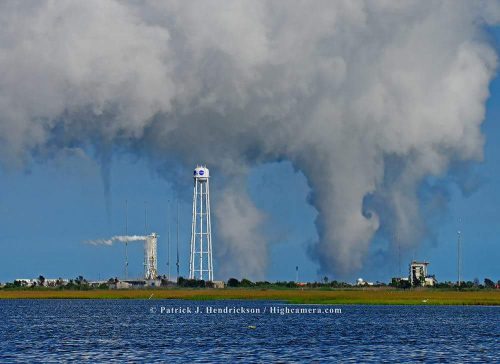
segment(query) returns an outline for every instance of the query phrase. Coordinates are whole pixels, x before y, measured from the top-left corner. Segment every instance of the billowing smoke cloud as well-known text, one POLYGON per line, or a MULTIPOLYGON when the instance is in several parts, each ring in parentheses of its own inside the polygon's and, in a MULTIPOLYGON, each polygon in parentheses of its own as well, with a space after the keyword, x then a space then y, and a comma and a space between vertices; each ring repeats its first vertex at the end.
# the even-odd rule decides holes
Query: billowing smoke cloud
POLYGON ((134 235, 132 236, 114 236, 108 239, 102 239, 90 240, 86 241, 86 243, 94 245, 106 245, 110 246, 111 245, 115 242, 119 242, 123 243, 132 242, 143 241, 147 240, 147 236, 142 236, 134 235))
MULTIPOLYGON (((482 159, 483 140, 480 129, 489 87, 498 59, 482 28, 500 21, 498 2, 446 1, 348 1, 317 1, 159 2, 75 1, 1 2, 0 8, 0 157, 4 166, 13 167, 29 163, 32 158, 48 158, 67 147, 97 151, 97 159, 109 164, 108 150, 126 151, 148 158, 168 176, 175 166, 189 167, 201 161, 225 177, 226 194, 220 191, 221 201, 215 204, 218 236, 225 245, 217 249, 233 272, 255 277, 265 272, 267 244, 261 228, 263 217, 240 184, 253 166, 275 160, 288 160, 307 177, 312 191, 311 201, 319 213, 316 223, 320 239, 311 251, 323 271, 345 274, 361 268, 374 234, 384 228, 408 246, 416 243, 424 232, 417 191, 426 176, 444 177, 450 164, 482 159)), ((104 170, 103 181, 110 181, 104 170)))
POLYGON ((215 213, 217 220, 225 223, 219 231, 217 238, 230 243, 220 247, 217 254, 222 258, 221 261, 229 261, 236 257, 240 257, 237 262, 237 265, 226 266, 222 266, 219 272, 223 277, 233 276, 256 277, 261 277, 267 266, 267 246, 265 237, 259 230, 264 218, 263 214, 254 206, 245 192, 241 190, 242 183, 238 185, 234 184, 226 189, 217 202, 215 213))

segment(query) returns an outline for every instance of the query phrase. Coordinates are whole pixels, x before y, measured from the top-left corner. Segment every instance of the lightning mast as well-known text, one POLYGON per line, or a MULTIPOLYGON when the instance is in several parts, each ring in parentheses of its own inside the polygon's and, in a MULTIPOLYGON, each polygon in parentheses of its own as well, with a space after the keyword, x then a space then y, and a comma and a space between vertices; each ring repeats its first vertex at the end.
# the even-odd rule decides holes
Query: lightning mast
POLYGON ((144 232, 147 236, 147 229, 148 231, 147 222, 147 201, 145 201, 144 204, 144 225, 145 229, 144 232))
POLYGON ((462 286, 461 285, 461 266, 460 262, 461 258, 461 232, 459 229, 457 232, 457 267, 458 283, 458 287, 462 286))
POLYGON ((170 281, 170 239, 171 235, 170 216, 170 200, 168 200, 167 222, 168 227, 167 240, 167 281, 170 281))
MULTIPOLYGON (((128 241, 126 241, 125 244, 125 279, 128 279, 128 267, 129 263, 128 262, 128 241)), ((126 200, 125 203, 125 236, 128 236, 128 200, 126 200)))
POLYGON ((396 238, 398 246, 398 278, 401 278, 401 243, 398 235, 396 234, 395 238, 396 238))
POLYGON ((179 260, 179 201, 177 199, 177 212, 176 231, 176 263, 177 275, 177 279, 179 276, 179 267, 180 269, 179 260))

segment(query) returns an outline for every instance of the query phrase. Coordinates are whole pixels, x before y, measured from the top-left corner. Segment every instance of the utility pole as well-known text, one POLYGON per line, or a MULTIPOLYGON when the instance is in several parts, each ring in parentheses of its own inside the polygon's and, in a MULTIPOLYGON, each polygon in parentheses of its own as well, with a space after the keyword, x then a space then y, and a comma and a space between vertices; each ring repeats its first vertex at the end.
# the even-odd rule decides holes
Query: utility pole
POLYGON ((299 268, 300 267, 296 266, 296 278, 295 282, 298 283, 299 281, 299 268))

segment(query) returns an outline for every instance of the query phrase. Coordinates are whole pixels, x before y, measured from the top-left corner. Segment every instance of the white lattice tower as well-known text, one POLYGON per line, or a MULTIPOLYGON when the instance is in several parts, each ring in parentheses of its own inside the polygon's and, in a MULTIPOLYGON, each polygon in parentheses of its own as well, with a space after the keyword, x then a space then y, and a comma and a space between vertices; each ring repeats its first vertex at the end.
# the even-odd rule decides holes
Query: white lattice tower
POLYGON ((189 278, 202 280, 213 281, 212 247, 211 228, 210 205, 209 182, 209 170, 204 166, 197 166, 194 171, 193 207, 192 212, 192 223, 191 244, 190 265, 189 278))

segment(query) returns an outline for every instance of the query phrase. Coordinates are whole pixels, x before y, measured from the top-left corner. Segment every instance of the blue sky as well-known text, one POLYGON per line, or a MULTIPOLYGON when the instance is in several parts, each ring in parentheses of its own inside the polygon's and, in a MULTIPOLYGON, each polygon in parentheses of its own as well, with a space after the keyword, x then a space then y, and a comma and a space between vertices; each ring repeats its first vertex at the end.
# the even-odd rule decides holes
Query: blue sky
MULTIPOLYGON (((187 275, 190 223, 191 169, 185 171, 185 188, 180 196, 175 195, 169 182, 158 176, 144 160, 122 155, 114 155, 111 172, 111 189, 112 203, 111 216, 107 216, 101 176, 98 165, 92 160, 78 157, 68 157, 32 164, 25 170, 0 170, 0 282, 22 277, 33 277, 42 274, 48 277, 74 277, 81 275, 95 280, 124 275, 124 245, 94 246, 83 243, 87 239, 103 238, 125 232, 124 204, 128 199, 129 233, 140 234, 144 233, 144 207, 147 200, 149 229, 160 234, 159 271, 166 274, 167 207, 170 200, 173 213, 176 199, 180 198, 180 241, 181 275, 187 275)), ((402 251, 402 270, 406 271, 407 264, 412 257, 431 261, 430 270, 440 281, 456 279, 456 233, 460 219, 463 236, 463 277, 468 280, 487 277, 499 280, 500 202, 500 80, 497 76, 490 86, 491 96, 487 103, 487 113, 483 128, 486 139, 484 162, 473 166, 472 171, 482 183, 470 196, 464 196, 455 185, 449 185, 450 199, 447 209, 438 223, 430 223, 434 238, 423 240, 416 251, 402 251)), ((307 253, 308 246, 317 239, 314 223, 316 212, 307 202, 309 190, 305 177, 287 162, 264 165, 254 169, 249 178, 250 194, 256 203, 268 216, 266 228, 272 239, 269 268, 267 274, 267 280, 294 280, 295 266, 299 265, 301 280, 315 280, 323 276, 317 273, 318 265, 310 259, 307 253)), ((377 268, 368 267, 357 274, 368 280, 388 281, 398 270, 398 261, 392 258, 377 268)), ((137 243, 129 245, 130 276, 140 276, 142 272, 142 245, 137 243)), ((171 255, 175 257, 175 216, 171 213, 171 255)), ((499 47, 500 32, 498 28, 491 31, 499 47)), ((175 276, 175 263, 172 258, 171 273, 175 276)), ((214 236, 214 250, 217 250, 217 236, 214 236)), ((213 175, 212 184, 217 184, 217 176, 213 175)), ((214 272, 217 279, 217 264, 214 272)))

